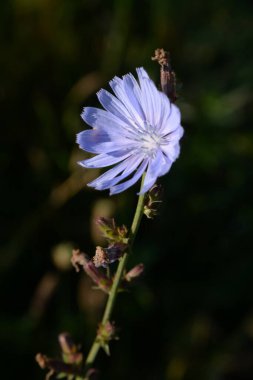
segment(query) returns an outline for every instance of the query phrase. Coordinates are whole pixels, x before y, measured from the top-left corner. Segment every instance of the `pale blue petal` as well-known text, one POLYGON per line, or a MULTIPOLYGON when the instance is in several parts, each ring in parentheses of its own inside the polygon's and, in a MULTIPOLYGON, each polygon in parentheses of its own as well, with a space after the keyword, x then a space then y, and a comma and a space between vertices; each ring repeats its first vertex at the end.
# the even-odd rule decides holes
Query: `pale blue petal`
POLYGON ((146 72, 143 68, 138 68, 137 71, 140 83, 142 96, 141 95, 141 100, 143 108, 145 112, 147 123, 155 127, 158 125, 161 115, 161 99, 160 94, 152 80, 148 76, 146 72))
POLYGON ((165 135, 173 131, 180 125, 181 121, 181 114, 178 108, 178 107, 173 104, 171 104, 170 110, 169 117, 164 118, 160 130, 161 134, 165 135))
MULTIPOLYGON (((114 78, 114 79, 110 81, 110 85, 118 99, 122 102, 126 108, 128 112, 129 116, 129 123, 131 123, 134 127, 141 126, 144 124, 137 111, 136 112, 135 104, 132 103, 131 98, 130 96, 129 98, 129 93, 126 92, 126 88, 123 80, 117 77, 114 78)), ((134 96, 133 92, 132 94, 132 98, 134 96)))
POLYGON ((177 125, 179 126, 174 130, 168 134, 168 141, 172 143, 172 144, 179 141, 182 137, 184 134, 184 130, 181 125, 177 125))
MULTIPOLYGON (((128 170, 129 174, 133 172, 136 168, 132 167, 133 161, 133 156, 130 156, 120 163, 111 169, 107 171, 96 179, 88 184, 90 186, 94 187, 99 190, 103 190, 112 186, 109 184, 115 179, 117 175, 123 171, 128 170)), ((117 179, 116 182, 117 184, 117 179)))
POLYGON ((129 161, 127 166, 126 167, 126 168, 121 175, 117 176, 111 180, 107 182, 105 189, 106 188, 110 188, 114 186, 127 177, 134 171, 135 171, 140 164, 143 160, 143 158, 142 156, 138 157, 132 156, 134 157, 129 158, 129 161))
POLYGON ((142 118, 145 116, 141 107, 140 108, 141 102, 141 91, 139 83, 137 81, 134 76, 130 73, 123 76, 123 83, 126 93, 130 100, 132 99, 132 95, 128 94, 131 92, 134 94, 135 98, 134 103, 137 102, 136 107, 136 108, 142 117, 142 118))
POLYGON ((101 89, 97 94, 97 96, 100 102, 105 109, 110 112, 117 117, 127 123, 129 122, 129 117, 130 117, 129 113, 124 105, 117 98, 107 91, 103 89, 101 89))
POLYGON ((142 67, 140 67, 136 69, 140 83, 143 79, 150 79, 149 75, 148 74, 144 68, 142 67))
POLYGON ((111 143, 111 140, 107 133, 99 131, 100 130, 86 130, 77 134, 77 138, 76 140, 80 147, 82 149, 92 153, 99 153, 99 146, 109 142, 111 143))
POLYGON ((146 169, 148 163, 148 159, 145 159, 136 172, 133 177, 129 180, 118 185, 114 186, 110 188, 110 195, 116 194, 122 192, 130 187, 136 183, 140 178, 146 169))
POLYGON ((134 116, 139 126, 144 126, 145 115, 143 109, 141 105, 141 91, 138 83, 132 74, 128 74, 124 76, 123 77, 123 82, 125 91, 128 98, 134 108, 136 112, 135 112, 134 116))
POLYGON ((92 158, 77 162, 81 165, 86 168, 100 168, 110 166, 124 160, 132 154, 131 150, 125 151, 127 150, 121 150, 123 151, 118 150, 120 151, 112 152, 109 154, 100 154, 92 158))
POLYGON ((106 132, 102 130, 96 129, 87 130, 80 132, 77 136, 77 142, 82 149, 88 152, 93 153, 108 153, 112 151, 117 150, 124 148, 128 148, 132 147, 133 148, 136 146, 136 142, 131 142, 130 140, 119 134, 110 135, 106 132))
POLYGON ((160 92, 159 93, 159 94, 161 102, 161 108, 160 119, 157 126, 157 130, 159 131, 163 130, 164 126, 165 124, 166 126, 167 121, 169 118, 171 111, 171 103, 167 96, 164 93, 160 92))
POLYGON ((173 162, 177 159, 180 153, 180 146, 178 141, 177 143, 164 145, 162 148, 163 151, 168 158, 173 162))
POLYGON ((164 156, 164 160, 160 168, 159 175, 159 177, 165 175, 170 169, 173 163, 173 161, 171 161, 168 157, 164 156))
POLYGON ((143 186, 141 190, 140 194, 142 194, 146 192, 153 186, 157 179, 165 169, 166 164, 168 163, 160 150, 158 150, 156 154, 155 158, 151 159, 147 169, 147 173, 146 173, 143 186))
POLYGON ((81 115, 82 119, 89 125, 97 129, 104 130, 109 134, 113 133, 122 135, 129 136, 129 129, 131 132, 131 127, 128 122, 124 121, 111 113, 107 111, 100 109, 92 107, 85 107, 81 115))

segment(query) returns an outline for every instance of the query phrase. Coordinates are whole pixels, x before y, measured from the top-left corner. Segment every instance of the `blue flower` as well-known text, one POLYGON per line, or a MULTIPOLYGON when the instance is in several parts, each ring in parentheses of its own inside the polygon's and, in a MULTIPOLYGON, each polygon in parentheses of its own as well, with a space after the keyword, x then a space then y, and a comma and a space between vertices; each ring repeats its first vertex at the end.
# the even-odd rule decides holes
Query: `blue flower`
POLYGON ((88 185, 98 190, 110 189, 110 195, 119 193, 127 189, 138 181, 144 172, 146 173, 141 193, 147 192, 154 184, 159 177, 167 173, 179 155, 180 151, 179 141, 183 134, 183 129, 180 123, 180 111, 175 105, 171 103, 165 94, 157 90, 155 85, 143 68, 137 68, 139 84, 132 74, 127 74, 121 79, 117 77, 110 81, 110 85, 115 95, 103 89, 97 93, 98 98, 105 110, 89 107, 85 107, 81 115, 82 119, 93 128, 80 132, 77 136, 77 141, 81 149, 97 155, 93 157, 79 162, 80 165, 86 168, 101 168, 115 165, 88 185))

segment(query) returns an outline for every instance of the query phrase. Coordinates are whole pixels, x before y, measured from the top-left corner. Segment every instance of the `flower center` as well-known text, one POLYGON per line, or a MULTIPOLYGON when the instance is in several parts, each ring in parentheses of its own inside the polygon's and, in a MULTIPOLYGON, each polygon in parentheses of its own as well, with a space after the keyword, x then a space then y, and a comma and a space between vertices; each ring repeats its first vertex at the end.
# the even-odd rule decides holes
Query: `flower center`
POLYGON ((147 125, 147 130, 142 134, 140 138, 141 146, 142 151, 149 156, 153 156, 159 146, 160 146, 161 142, 161 137, 158 135, 157 134, 151 126, 147 125))

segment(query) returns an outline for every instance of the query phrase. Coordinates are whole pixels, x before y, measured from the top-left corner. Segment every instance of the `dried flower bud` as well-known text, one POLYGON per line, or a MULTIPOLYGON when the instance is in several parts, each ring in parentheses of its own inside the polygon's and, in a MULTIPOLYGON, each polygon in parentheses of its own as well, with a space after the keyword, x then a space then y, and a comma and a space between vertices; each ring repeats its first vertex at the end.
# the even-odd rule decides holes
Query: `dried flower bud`
POLYGON ((112 284, 112 280, 108 278, 105 274, 98 270, 97 268, 92 261, 89 261, 85 267, 85 271, 94 282, 99 288, 107 293, 109 293, 112 284))
POLYGON ((127 282, 131 282, 133 280, 137 278, 143 273, 144 269, 144 265, 141 263, 134 267, 127 273, 126 273, 125 277, 124 277, 127 282))
POLYGON ((84 268, 86 264, 89 260, 89 258, 86 254, 82 253, 79 249, 74 249, 72 252, 71 262, 74 267, 78 273, 80 269, 79 266, 80 266, 84 268))
POLYGON ((48 358, 47 356, 40 353, 38 353, 35 358, 35 359, 39 365, 42 369, 48 369, 49 371, 45 379, 49 379, 52 375, 56 374, 63 375, 68 376, 66 375, 81 376, 81 370, 80 366, 78 366, 71 364, 64 363, 63 361, 55 359, 48 358))
POLYGON ((116 244, 112 244, 105 249, 107 256, 108 261, 109 263, 113 263, 114 262, 120 258, 121 258, 127 247, 127 245, 122 243, 114 243, 116 244))
POLYGON ((97 340, 101 346, 105 351, 107 355, 110 355, 109 346, 109 342, 114 339, 118 339, 118 337, 116 335, 116 329, 114 324, 108 321, 104 324, 99 324, 97 332, 97 340))
POLYGON ((105 248, 103 248, 99 246, 96 247, 96 252, 94 257, 93 258, 93 262, 96 268, 101 266, 106 268, 110 264, 121 258, 127 247, 127 245, 122 243, 114 243, 105 248))
POLYGON ((66 354, 70 354, 75 353, 78 351, 77 347, 74 342, 71 336, 68 332, 64 332, 58 335, 58 339, 62 352, 66 354))
POLYGON ((83 358, 83 356, 81 352, 79 352, 79 348, 74 342, 72 338, 69 333, 66 332, 64 333, 59 334, 58 339, 59 343, 61 347, 63 360, 65 363, 78 365, 82 362, 83 358))
POLYGON ((127 234, 128 232, 127 227, 123 225, 119 227, 117 226, 116 225, 114 219, 101 217, 96 220, 96 223, 99 227, 101 231, 103 236, 107 239, 109 243, 122 243, 127 244, 128 242, 127 234))
POLYGON ((101 247, 97 247, 96 254, 93 259, 93 261, 89 259, 89 257, 83 253, 80 252, 80 250, 73 250, 71 262, 78 272, 79 270, 79 266, 82 266, 87 275, 89 276, 100 289, 108 293, 110 289, 112 284, 112 280, 108 278, 105 274, 98 270, 97 267, 102 266, 106 266, 105 263, 107 263, 107 259, 101 247))
POLYGON ((149 191, 146 196, 144 208, 144 214, 148 217, 146 218, 153 219, 158 213, 158 209, 160 205, 162 202, 162 193, 163 193, 161 185, 155 184, 149 191))
POLYGON ((103 236, 108 239, 111 239, 114 233, 115 229, 116 228, 114 219, 112 218, 110 218, 100 217, 96 219, 96 223, 101 231, 103 236))
POLYGON ((123 226, 117 227, 117 231, 119 239, 119 243, 120 242, 124 244, 127 244, 129 239, 127 238, 128 230, 126 226, 125 225, 121 225, 123 226))
POLYGON ((47 368, 50 360, 48 357, 40 353, 38 353, 37 355, 36 353, 35 359, 41 368, 43 369, 47 368))
POLYGON ((97 245, 95 254, 93 258, 93 262, 96 268, 97 267, 101 267, 99 266, 106 267, 108 266, 108 260, 107 255, 105 251, 106 250, 99 246, 98 247, 97 245))
POLYGON ((150 58, 154 61, 158 61, 161 67, 160 73, 161 87, 162 91, 166 94, 171 101, 171 102, 175 102, 176 101, 178 97, 176 91, 176 76, 174 71, 172 70, 170 62, 170 57, 168 52, 163 49, 159 48, 155 50, 155 56, 150 58))

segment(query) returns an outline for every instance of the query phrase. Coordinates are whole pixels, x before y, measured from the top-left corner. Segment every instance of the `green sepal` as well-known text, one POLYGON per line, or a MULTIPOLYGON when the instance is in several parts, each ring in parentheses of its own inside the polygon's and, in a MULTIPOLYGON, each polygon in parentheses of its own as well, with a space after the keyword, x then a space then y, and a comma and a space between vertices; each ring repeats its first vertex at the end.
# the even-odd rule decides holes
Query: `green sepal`
POLYGON ((110 349, 108 344, 103 342, 102 344, 101 342, 101 346, 107 355, 110 356, 110 349))

